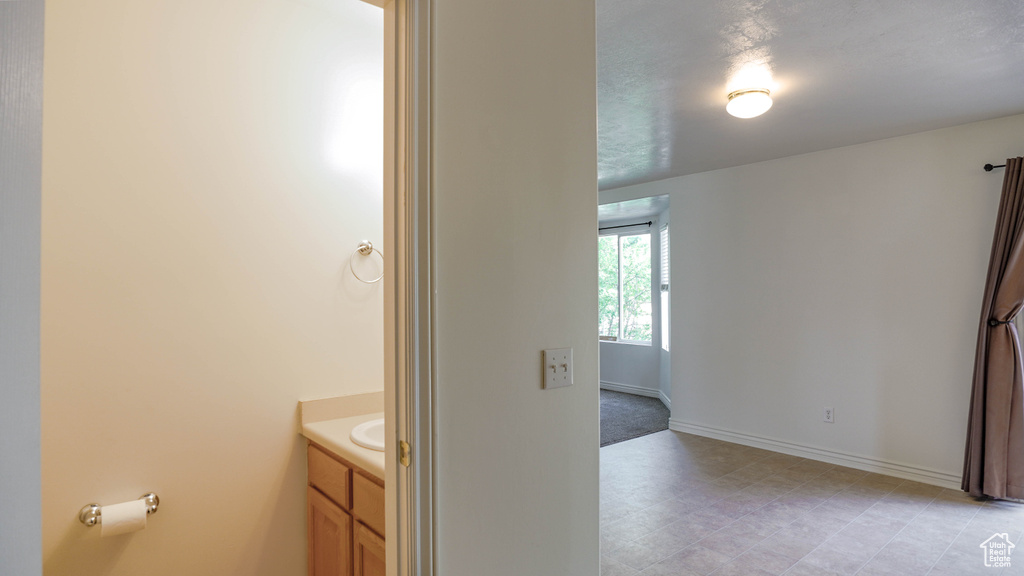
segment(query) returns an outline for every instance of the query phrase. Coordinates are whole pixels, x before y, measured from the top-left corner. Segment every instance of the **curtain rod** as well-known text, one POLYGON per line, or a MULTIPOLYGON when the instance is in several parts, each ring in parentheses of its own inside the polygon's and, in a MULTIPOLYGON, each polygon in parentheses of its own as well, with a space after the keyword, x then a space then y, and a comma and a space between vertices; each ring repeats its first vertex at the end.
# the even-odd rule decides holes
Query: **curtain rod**
POLYGON ((999 165, 985 164, 983 168, 986 172, 990 172, 995 168, 1001 168, 1005 167, 1005 164, 1001 165, 999 165))
POLYGON ((649 228, 653 223, 653 221, 649 221, 647 222, 643 222, 634 224, 626 225, 614 226, 599 228, 599 231, 629 227, 639 226, 643 225, 647 225, 649 228))

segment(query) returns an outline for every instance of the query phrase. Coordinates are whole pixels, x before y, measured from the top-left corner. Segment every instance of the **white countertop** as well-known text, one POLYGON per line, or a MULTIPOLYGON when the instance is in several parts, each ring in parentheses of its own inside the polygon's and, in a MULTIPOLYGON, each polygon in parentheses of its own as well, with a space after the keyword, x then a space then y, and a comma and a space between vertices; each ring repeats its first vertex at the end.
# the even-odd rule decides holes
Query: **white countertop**
POLYGON ((385 453, 368 449, 353 443, 350 437, 351 430, 356 426, 365 422, 384 417, 383 412, 326 420, 303 424, 302 429, 303 436, 344 459, 372 474, 383 481, 385 477, 385 453))

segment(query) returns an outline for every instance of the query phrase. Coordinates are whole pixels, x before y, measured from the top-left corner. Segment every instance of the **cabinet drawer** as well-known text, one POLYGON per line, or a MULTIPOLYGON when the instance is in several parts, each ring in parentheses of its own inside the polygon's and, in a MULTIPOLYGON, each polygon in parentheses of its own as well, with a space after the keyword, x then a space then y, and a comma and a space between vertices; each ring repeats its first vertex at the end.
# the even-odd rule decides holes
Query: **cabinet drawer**
POLYGON ((315 446, 310 444, 307 452, 308 464, 308 483, 318 489, 344 509, 351 509, 352 503, 350 497, 351 469, 315 446))
POLYGON ((352 513, 364 523, 379 534, 385 534, 385 514, 384 509, 385 503, 384 488, 373 481, 359 474, 354 474, 353 479, 353 498, 352 513))

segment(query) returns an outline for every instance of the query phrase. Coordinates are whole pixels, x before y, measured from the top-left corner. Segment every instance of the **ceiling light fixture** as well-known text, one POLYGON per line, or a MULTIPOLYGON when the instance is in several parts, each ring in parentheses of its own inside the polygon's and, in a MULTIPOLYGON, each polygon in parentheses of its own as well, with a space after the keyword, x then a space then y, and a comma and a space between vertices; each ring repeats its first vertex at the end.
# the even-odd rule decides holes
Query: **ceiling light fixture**
POLYGON ((727 112, 735 117, 742 118, 752 118, 760 115, 770 109, 773 103, 768 89, 758 88, 754 89, 744 89, 731 92, 728 96, 729 101, 726 107, 727 112))

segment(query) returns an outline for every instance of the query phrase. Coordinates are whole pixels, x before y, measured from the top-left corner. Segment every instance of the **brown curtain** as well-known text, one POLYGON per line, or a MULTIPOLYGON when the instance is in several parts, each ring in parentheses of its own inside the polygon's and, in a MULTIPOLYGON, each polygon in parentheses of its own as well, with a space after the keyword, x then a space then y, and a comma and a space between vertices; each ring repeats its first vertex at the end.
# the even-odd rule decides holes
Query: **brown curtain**
POLYGON ((1021 350, 1016 328, 1012 321, 1024 304, 1024 175, 1022 171, 1023 158, 1007 159, 1003 186, 985 290, 975 361, 962 488, 973 496, 988 496, 994 498, 1024 498, 1024 397, 1021 350))

